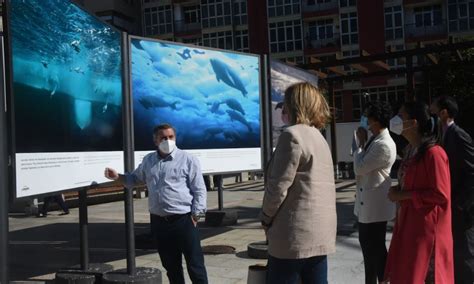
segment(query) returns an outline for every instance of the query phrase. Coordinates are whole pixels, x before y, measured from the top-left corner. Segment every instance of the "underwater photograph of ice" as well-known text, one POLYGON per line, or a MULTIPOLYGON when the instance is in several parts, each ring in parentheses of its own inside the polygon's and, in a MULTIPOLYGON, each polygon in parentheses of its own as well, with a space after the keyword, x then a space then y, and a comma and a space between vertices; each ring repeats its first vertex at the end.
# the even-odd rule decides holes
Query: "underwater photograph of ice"
POLYGON ((122 79, 121 34, 82 10, 67 0, 10 0, 9 5, 9 37, 11 42, 14 106, 16 133, 16 151, 21 153, 46 152, 101 151, 122 150, 122 79))
POLYGON ((139 151, 155 149, 152 139, 153 127, 161 123, 170 123, 177 129, 177 145, 182 149, 216 149, 239 148, 260 148, 260 100, 259 57, 252 55, 205 49, 198 47, 181 45, 172 43, 138 38, 132 38, 131 55, 132 91, 134 115, 135 149, 139 151))

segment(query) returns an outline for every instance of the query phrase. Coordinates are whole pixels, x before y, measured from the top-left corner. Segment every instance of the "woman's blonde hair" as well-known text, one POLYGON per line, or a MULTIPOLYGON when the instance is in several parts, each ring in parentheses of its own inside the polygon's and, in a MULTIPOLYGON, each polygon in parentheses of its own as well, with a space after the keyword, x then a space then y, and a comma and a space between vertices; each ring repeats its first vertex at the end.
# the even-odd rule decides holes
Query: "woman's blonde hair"
POLYGON ((289 87, 285 92, 284 104, 287 109, 290 120, 292 124, 304 124, 313 126, 319 129, 324 128, 330 119, 331 115, 328 104, 320 89, 306 82, 295 84, 289 87))

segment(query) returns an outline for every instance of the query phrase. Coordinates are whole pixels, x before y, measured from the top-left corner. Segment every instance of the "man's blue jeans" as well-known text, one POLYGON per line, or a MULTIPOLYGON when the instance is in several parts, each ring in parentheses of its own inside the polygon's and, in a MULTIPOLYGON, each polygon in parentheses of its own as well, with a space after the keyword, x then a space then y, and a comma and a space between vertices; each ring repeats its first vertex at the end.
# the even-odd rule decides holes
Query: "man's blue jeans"
POLYGON ((327 256, 318 256, 302 259, 281 259, 269 256, 268 261, 268 266, 266 278, 266 284, 297 284, 300 279, 302 284, 327 284, 327 256))

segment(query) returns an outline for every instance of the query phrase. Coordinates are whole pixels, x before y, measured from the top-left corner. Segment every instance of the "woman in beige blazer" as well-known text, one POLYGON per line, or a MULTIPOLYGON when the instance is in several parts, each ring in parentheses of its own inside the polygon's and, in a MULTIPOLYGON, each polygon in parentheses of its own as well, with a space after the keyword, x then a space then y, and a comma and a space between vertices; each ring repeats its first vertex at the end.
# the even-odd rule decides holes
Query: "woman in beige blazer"
POLYGON ((329 107, 320 90, 308 83, 298 83, 288 88, 285 93, 284 104, 284 109, 287 114, 290 125, 280 136, 275 152, 266 170, 266 177, 265 191, 261 216, 262 224, 267 233, 269 255, 267 275, 267 283, 296 283, 300 279, 305 283, 311 283, 318 284, 327 283, 327 254, 335 252, 336 226, 335 185, 332 158, 328 144, 320 132, 330 117, 329 107))

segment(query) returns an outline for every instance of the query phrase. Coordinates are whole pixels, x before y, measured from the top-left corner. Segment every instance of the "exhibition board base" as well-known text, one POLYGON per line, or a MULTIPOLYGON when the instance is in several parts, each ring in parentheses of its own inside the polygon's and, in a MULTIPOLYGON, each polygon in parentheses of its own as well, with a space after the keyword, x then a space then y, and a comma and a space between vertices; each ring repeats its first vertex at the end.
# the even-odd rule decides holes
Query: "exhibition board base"
POLYGON ((102 279, 104 274, 108 272, 113 271, 113 266, 109 264, 97 263, 90 263, 87 270, 82 270, 80 264, 72 267, 59 270, 56 274, 55 283, 102 283, 102 279), (88 282, 92 280, 94 282, 88 282))
POLYGON ((155 268, 141 267, 137 267, 135 275, 131 275, 127 274, 127 269, 122 269, 109 272, 104 275, 102 282, 104 284, 112 283, 117 284, 133 283, 136 284, 162 284, 162 274, 160 270, 155 268))
POLYGON ((88 274, 65 273, 64 273, 56 273, 55 283, 62 284, 91 284, 96 283, 96 279, 94 275, 88 274))
POLYGON ((268 245, 267 241, 259 241, 261 242, 256 242, 250 243, 247 247, 247 253, 249 257, 257 259, 267 259, 268 257, 268 245))

